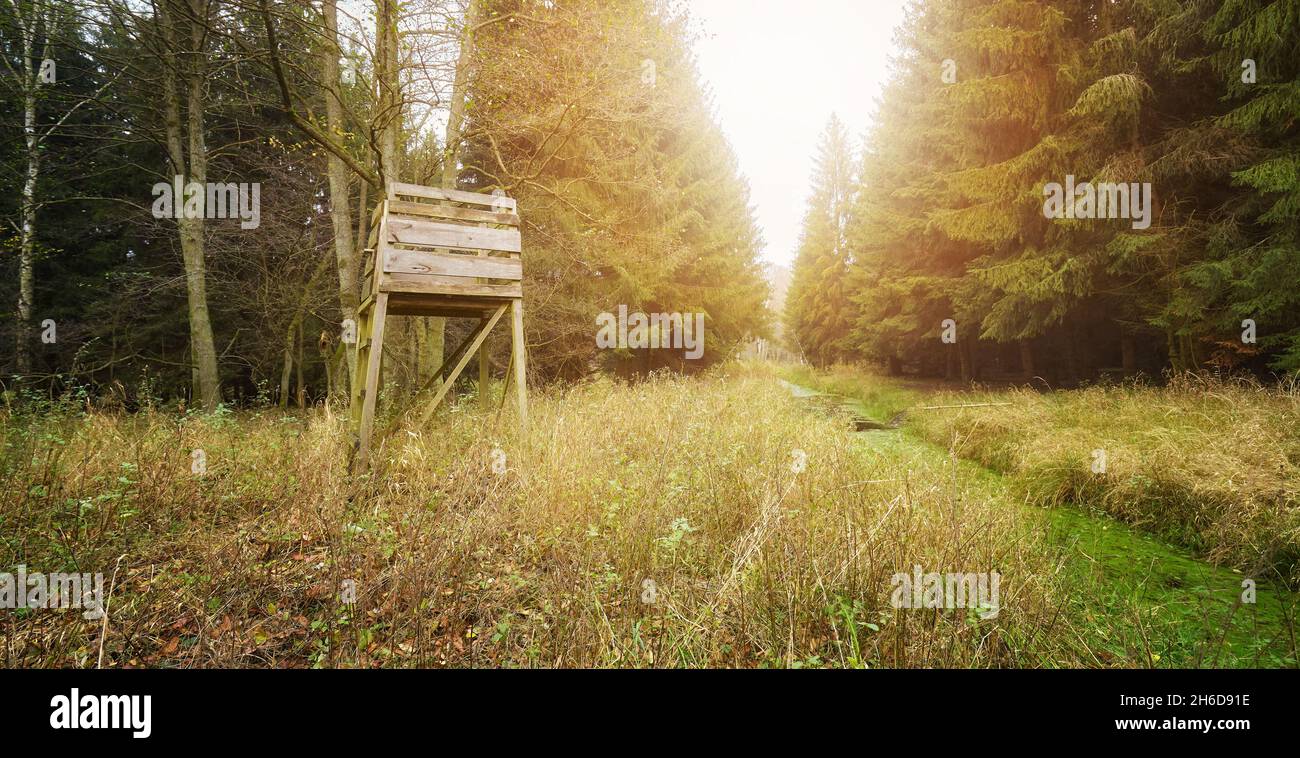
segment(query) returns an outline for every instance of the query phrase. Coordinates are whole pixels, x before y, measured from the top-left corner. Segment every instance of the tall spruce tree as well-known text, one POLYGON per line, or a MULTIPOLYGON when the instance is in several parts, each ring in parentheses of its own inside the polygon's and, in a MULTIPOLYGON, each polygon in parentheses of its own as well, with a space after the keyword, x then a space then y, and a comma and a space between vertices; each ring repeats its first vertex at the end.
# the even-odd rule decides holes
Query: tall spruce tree
POLYGON ((1232 184, 1241 191, 1229 202, 1230 230, 1213 241, 1226 248, 1231 273, 1230 322, 1224 325, 1226 333, 1235 334, 1238 319, 1255 321, 1260 333, 1259 346, 1271 352, 1273 368, 1290 371, 1300 369, 1300 235, 1300 101, 1300 0, 1234 0, 1222 4, 1211 20, 1206 33, 1221 47, 1213 60, 1218 75, 1228 82, 1226 100, 1232 108, 1213 122, 1246 142, 1249 152, 1244 166, 1231 173, 1232 184))
POLYGON ((812 190, 805 216, 785 311, 786 329, 800 352, 808 359, 822 366, 845 358, 848 354, 845 340, 849 333, 852 308, 847 292, 847 270, 852 261, 847 236, 847 224, 856 184, 853 155, 846 129, 837 116, 832 115, 823 133, 813 173, 812 190))

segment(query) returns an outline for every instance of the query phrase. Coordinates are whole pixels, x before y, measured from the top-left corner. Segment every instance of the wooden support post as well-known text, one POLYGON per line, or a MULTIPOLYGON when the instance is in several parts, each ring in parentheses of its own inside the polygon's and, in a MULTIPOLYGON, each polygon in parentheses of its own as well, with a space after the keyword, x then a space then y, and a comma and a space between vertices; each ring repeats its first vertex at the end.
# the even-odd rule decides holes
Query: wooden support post
POLYGON ((358 458, 364 462, 368 460, 370 442, 379 387, 380 366, 383 353, 383 342, 389 295, 381 292, 376 296, 368 324, 369 338, 366 345, 367 357, 361 401, 362 410, 360 418, 358 458))
POLYGON ((479 350, 479 366, 478 391, 481 408, 485 411, 490 410, 489 385, 489 375, 490 371, 489 356, 489 340, 485 339, 479 350))
POLYGON ((514 384, 521 427, 523 431, 527 429, 526 363, 526 352, 524 339, 523 316, 523 299, 513 299, 511 303, 512 319, 511 338, 512 348, 512 359, 514 375, 514 384))
POLYGON ((347 359, 351 362, 353 380, 350 387, 350 416, 354 433, 358 433, 361 420, 361 400, 364 396, 364 370, 368 356, 368 347, 370 336, 370 317, 373 307, 373 300, 367 299, 357 310, 357 321, 355 328, 354 343, 348 351, 347 359))

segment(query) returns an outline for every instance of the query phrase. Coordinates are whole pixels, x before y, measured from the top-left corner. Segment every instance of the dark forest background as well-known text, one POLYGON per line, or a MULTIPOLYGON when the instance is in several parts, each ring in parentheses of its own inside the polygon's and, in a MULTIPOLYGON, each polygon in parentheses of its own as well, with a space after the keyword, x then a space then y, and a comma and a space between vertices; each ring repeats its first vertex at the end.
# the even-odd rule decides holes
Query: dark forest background
MULTIPOLYGON (((260 398, 285 404, 346 395, 348 363, 339 346, 341 324, 357 310, 366 221, 390 180, 484 192, 501 190, 518 200, 524 226, 526 322, 533 382, 577 378, 595 371, 691 370, 720 362, 767 329, 767 287, 756 259, 759 240, 744 184, 697 78, 686 15, 648 0, 438 0, 304 3, 263 0, 19 0, 0 3, 0 220, 0 368, 10 386, 82 387, 93 393, 194 400, 206 406, 260 398), (633 311, 705 312, 708 348, 702 360, 688 362, 672 351, 596 351, 595 317, 624 303, 633 311), (243 230, 238 221, 154 219, 152 186, 179 174, 198 182, 258 182, 261 189, 261 226, 243 230), (56 76, 42 76, 51 59, 56 76)), ((421 384, 471 324, 413 317, 396 321, 385 380, 409 391, 421 384)), ((504 374, 508 346, 492 342, 494 373, 504 374)))

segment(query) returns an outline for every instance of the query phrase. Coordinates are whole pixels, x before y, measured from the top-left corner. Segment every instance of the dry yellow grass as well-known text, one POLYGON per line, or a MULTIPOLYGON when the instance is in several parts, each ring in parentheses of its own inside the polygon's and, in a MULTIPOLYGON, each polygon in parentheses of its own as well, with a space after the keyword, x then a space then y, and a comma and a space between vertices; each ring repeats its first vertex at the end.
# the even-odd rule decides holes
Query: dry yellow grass
POLYGON ((182 417, 162 414, 67 416, 34 424, 6 417, 2 562, 44 570, 102 571, 114 577, 107 635, 72 611, 11 613, 5 621, 5 665, 95 665, 102 652, 104 666, 979 666, 1079 664, 1052 587, 1053 566, 1029 526, 943 463, 882 454, 837 418, 809 413, 766 375, 736 369, 695 380, 661 376, 632 386, 603 380, 534 394, 530 434, 520 438, 510 417, 480 413, 472 402, 454 406, 426 430, 403 426, 380 447, 374 476, 350 478, 345 467, 347 436, 342 418, 325 408, 299 419, 272 412, 182 417), (1001 572, 1001 613, 985 621, 964 610, 896 610, 890 606, 891 576, 917 565, 936 572, 1001 572), (206 452, 207 474, 190 472, 195 448, 206 452), (339 590, 355 586, 355 605, 342 602, 339 590))
POLYGON ((875 403, 882 413, 907 407, 988 403, 1010 403, 991 407, 914 411, 908 421, 925 438, 1008 475, 1030 501, 1046 505, 1068 504, 1095 508, 1192 549, 1214 563, 1295 583, 1300 582, 1300 385, 1266 386, 1253 381, 1182 376, 1161 387, 1132 384, 1047 393, 1026 389, 950 392, 921 395, 855 369, 841 366, 819 378, 818 385, 875 403), (1104 451, 1105 471, 1095 472, 1096 451, 1104 451))
POLYGON ((1145 386, 1102 387, 1045 395, 1023 390, 998 396, 1014 405, 918 415, 918 422, 936 439, 956 438, 964 454, 1023 474, 1018 477, 1039 502, 1086 504, 1099 507, 1115 516, 1195 549, 1214 563, 1295 582, 1300 558, 1300 391, 1295 386, 1267 387, 1251 382, 1184 377, 1161 389, 1145 386), (1095 451, 1104 451, 1105 472, 1094 473, 1095 451))

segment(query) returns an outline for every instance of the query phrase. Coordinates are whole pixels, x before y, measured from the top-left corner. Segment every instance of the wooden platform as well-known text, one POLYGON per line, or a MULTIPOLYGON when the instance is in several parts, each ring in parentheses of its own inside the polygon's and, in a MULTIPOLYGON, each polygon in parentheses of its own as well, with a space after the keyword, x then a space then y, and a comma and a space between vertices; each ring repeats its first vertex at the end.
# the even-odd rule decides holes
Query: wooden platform
POLYGON ((358 313, 359 325, 352 398, 352 418, 357 432, 359 460, 367 459, 379 383, 385 325, 388 316, 429 316, 479 319, 479 326, 432 377, 441 382, 424 416, 427 421, 476 351, 480 358, 480 388, 487 386, 487 355, 483 347, 488 333, 508 310, 512 342, 511 371, 521 423, 526 424, 526 352, 524 348, 521 237, 515 200, 506 197, 392 182, 386 199, 380 203, 373 214, 366 258, 363 290, 365 297, 358 313))

